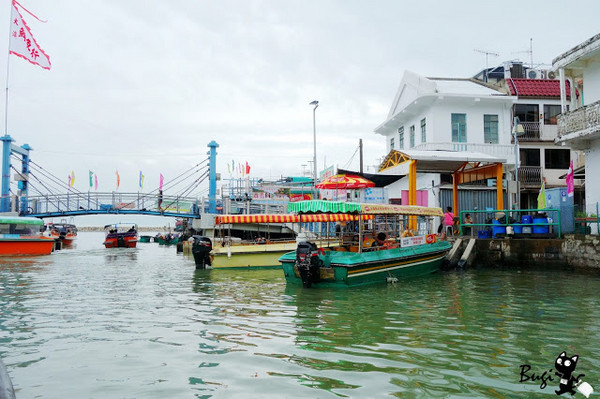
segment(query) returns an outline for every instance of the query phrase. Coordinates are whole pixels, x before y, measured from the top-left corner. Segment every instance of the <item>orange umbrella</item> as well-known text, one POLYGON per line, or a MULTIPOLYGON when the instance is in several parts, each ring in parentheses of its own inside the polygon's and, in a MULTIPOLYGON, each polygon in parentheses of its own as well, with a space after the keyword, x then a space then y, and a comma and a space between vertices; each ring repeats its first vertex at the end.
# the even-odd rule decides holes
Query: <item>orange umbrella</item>
POLYGON ((357 189, 369 187, 374 187, 375 183, 363 177, 356 175, 338 174, 327 178, 321 182, 316 185, 316 188, 321 189, 357 189))

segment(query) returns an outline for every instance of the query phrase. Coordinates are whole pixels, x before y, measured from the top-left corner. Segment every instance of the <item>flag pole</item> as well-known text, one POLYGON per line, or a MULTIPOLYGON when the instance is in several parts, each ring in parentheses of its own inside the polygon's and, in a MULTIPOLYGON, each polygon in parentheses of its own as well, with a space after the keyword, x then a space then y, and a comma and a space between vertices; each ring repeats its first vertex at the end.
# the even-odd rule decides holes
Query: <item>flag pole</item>
POLYGON ((12 12, 13 3, 11 0, 11 8, 8 27, 9 27, 8 43, 7 52, 7 58, 6 77, 5 100, 5 135, 8 135, 7 127, 8 125, 8 112, 9 90, 9 76, 10 54, 10 36, 12 28, 11 24, 12 12))

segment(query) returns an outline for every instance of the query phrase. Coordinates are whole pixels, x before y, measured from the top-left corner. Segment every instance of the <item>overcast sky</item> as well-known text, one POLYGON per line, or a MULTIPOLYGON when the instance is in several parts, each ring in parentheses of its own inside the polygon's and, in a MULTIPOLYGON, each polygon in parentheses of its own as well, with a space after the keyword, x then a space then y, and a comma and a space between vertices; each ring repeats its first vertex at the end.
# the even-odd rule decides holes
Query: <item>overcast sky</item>
MULTIPOLYGON (((144 192, 157 188, 160 172, 169 180, 206 158, 207 145, 212 139, 219 143, 217 168, 224 178, 228 176, 227 163, 250 163, 252 177, 271 178, 301 174, 313 157, 313 99, 321 103, 316 111, 317 153, 319 170, 326 164, 358 170, 358 155, 352 158, 361 137, 364 142, 365 168, 372 172, 385 153, 384 139, 372 131, 385 120, 405 69, 435 77, 470 77, 486 66, 486 56, 474 50, 481 49, 501 54, 489 57, 490 65, 517 58, 529 63, 530 38, 533 39, 533 63, 550 65, 553 58, 599 32, 600 1, 451 1, 403 1, 305 0, 299 1, 205 0, 20 0, 22 5, 48 23, 41 23, 26 14, 22 14, 42 49, 51 57, 52 69, 47 71, 14 56, 10 57, 8 132, 19 146, 26 143, 33 147, 32 160, 66 181, 72 170, 76 176, 75 189, 88 192, 88 169, 99 175, 99 192, 116 190, 115 170, 119 170, 122 192, 137 192, 139 170, 145 174, 144 192)), ((0 12, 0 32, 9 32, 10 1, 4 0, 0 12)), ((8 39, 0 42, 0 51, 7 55, 8 39)), ((6 72, 6 57, 0 57, 0 64, 6 72)), ((196 193, 208 190, 205 183, 196 193)))

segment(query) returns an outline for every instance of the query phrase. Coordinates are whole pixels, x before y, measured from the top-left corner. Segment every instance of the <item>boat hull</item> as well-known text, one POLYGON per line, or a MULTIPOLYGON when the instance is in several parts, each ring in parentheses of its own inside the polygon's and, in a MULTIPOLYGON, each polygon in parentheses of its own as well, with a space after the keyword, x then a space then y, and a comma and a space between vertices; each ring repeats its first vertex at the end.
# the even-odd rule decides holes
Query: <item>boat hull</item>
POLYGON ((48 237, 33 237, 7 238, 0 238, 0 255, 47 255, 51 253, 54 247, 55 239, 48 237))
POLYGON ((105 248, 115 248, 119 247, 130 248, 135 248, 138 240, 136 236, 119 235, 112 237, 107 237, 104 242, 105 248))
POLYGON ((297 243, 293 242, 287 243, 261 244, 240 245, 236 245, 228 247, 215 247, 211 253, 213 257, 211 266, 215 269, 222 269, 251 268, 262 269, 266 268, 275 269, 281 269, 282 265, 279 261, 281 256, 295 249, 297 243))
MULTIPOLYGON (((312 287, 346 287, 389 282, 391 281, 434 273, 440 269, 447 253, 451 247, 446 241, 415 247, 401 248, 360 253, 328 251, 318 257, 323 261, 324 267, 320 268, 320 277, 317 282, 312 283, 312 287)), ((280 259, 286 281, 293 284, 304 284, 295 263, 296 251, 285 254, 280 259)))

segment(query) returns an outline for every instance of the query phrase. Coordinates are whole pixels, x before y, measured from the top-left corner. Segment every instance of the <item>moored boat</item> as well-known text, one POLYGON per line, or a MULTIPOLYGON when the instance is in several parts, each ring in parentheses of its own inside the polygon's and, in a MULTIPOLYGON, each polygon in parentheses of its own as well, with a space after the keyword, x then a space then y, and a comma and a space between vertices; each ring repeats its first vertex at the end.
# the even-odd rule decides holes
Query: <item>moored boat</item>
POLYGON ((366 221, 362 218, 348 231, 340 231, 340 246, 323 248, 310 241, 299 242, 296 250, 285 254, 280 259, 287 282, 301 284, 305 287, 352 286, 396 281, 401 278, 423 275, 438 271, 451 247, 447 241, 437 241, 437 235, 427 233, 433 231, 433 217, 443 217, 442 209, 416 206, 386 205, 346 203, 323 201, 305 201, 298 203, 292 203, 288 209, 300 214, 331 213, 354 213, 360 215, 372 215, 374 219, 366 221), (415 227, 412 231, 409 226, 415 227))
POLYGON ((147 243, 151 242, 151 240, 152 236, 146 235, 141 235, 139 238, 139 242, 147 243))
POLYGON ((0 216, 0 255, 46 255, 51 253, 55 242, 54 238, 41 236, 41 231, 43 227, 43 220, 29 217, 7 216, 0 216))
POLYGON ((104 226, 105 238, 103 244, 107 248, 123 247, 130 248, 135 248, 138 240, 138 229, 136 223, 118 223, 104 226))
MULTIPOLYGON (((205 256, 200 257, 200 263, 196 262, 197 268, 211 267, 217 269, 253 268, 257 269, 270 268, 281 269, 281 264, 278 259, 284 254, 296 249, 296 232, 301 224, 306 225, 311 224, 313 231, 318 230, 324 233, 318 236, 311 231, 310 237, 318 241, 320 245, 337 245, 330 235, 334 233, 333 228, 329 231, 322 227, 343 220, 356 220, 357 216, 340 214, 330 215, 306 215, 301 217, 295 214, 251 214, 247 215, 218 215, 215 219, 217 235, 214 247, 211 240, 210 262, 205 256), (232 236, 232 231, 239 231, 243 230, 246 236, 244 239, 232 236)), ((206 242, 204 237, 201 242, 206 242)))

